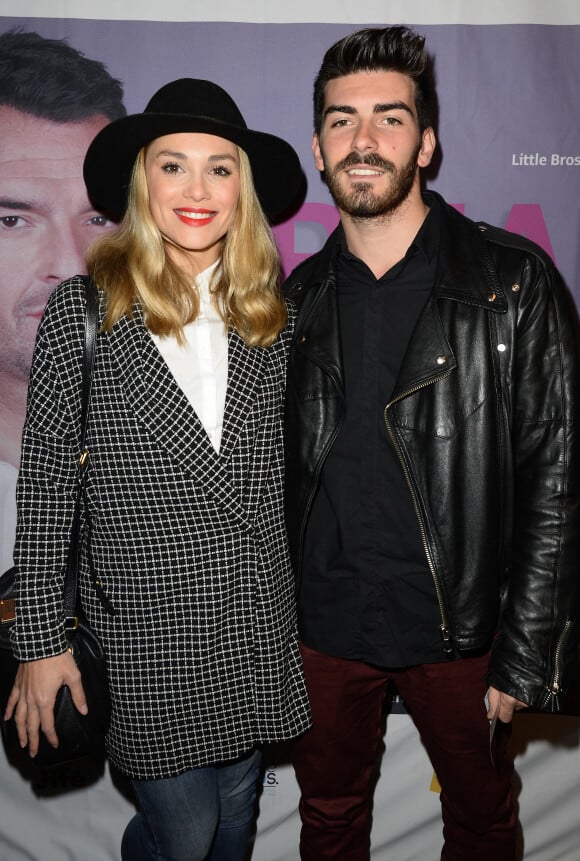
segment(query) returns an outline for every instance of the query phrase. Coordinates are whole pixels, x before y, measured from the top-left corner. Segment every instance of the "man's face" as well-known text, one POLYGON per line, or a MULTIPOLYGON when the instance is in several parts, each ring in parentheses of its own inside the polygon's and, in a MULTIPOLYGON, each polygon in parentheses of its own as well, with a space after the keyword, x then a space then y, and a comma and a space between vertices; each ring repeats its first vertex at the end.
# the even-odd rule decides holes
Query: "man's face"
POLYGON ((357 221, 391 216, 413 194, 420 194, 418 167, 429 165, 436 142, 431 128, 420 135, 416 113, 413 81, 406 75, 392 71, 357 72, 330 81, 326 86, 324 115, 320 136, 314 135, 313 148, 316 167, 324 172, 329 189, 339 209, 357 221))
POLYGON ((99 115, 80 122, 56 123, 28 115, 9 107, 0 106, 0 271, 0 373, 22 380, 28 379, 35 337, 41 314, 52 291, 65 278, 86 271, 84 258, 88 243, 112 226, 110 222, 93 209, 88 199, 82 176, 82 165, 87 148, 98 131, 109 122, 105 117, 99 115))

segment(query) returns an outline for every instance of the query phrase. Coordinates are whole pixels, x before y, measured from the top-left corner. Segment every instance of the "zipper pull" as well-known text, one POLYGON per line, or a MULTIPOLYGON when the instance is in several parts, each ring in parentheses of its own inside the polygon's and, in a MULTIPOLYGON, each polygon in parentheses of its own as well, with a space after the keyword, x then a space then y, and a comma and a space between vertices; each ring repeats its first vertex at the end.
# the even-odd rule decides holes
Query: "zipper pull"
POLYGON ((543 705, 546 712, 555 714, 560 712, 560 695, 562 694, 562 690, 557 682, 556 682, 549 688, 547 688, 547 694, 543 705))
POLYGON ((443 643, 444 652, 447 657, 451 657, 453 654, 453 647, 451 635, 449 630, 445 625, 440 625, 439 628, 443 643))

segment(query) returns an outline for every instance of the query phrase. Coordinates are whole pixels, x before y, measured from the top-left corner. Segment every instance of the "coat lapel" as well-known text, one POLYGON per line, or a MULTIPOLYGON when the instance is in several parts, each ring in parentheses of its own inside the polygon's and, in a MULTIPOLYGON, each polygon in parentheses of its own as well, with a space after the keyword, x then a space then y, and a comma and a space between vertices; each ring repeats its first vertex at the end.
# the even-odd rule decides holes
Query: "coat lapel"
POLYGON ((234 348, 235 360, 232 356, 232 335, 230 335, 228 383, 221 449, 219 455, 214 449, 197 414, 178 385, 144 325, 141 310, 137 309, 133 319, 123 318, 117 323, 109 335, 111 348, 129 405, 152 436, 185 473, 189 474, 204 492, 217 499, 228 515, 245 528, 250 528, 242 502, 232 483, 225 445, 231 451, 239 434, 246 412, 250 405, 257 377, 249 374, 250 363, 241 362, 242 367, 236 368, 237 361, 243 358, 239 345, 234 348), (238 386, 239 392, 233 393, 238 386))
POLYGON ((261 378, 265 352, 263 348, 256 347, 250 348, 246 345, 241 337, 235 331, 228 334, 228 383, 226 397, 220 456, 225 461, 229 461, 243 427, 251 410, 256 397, 258 384, 261 378))

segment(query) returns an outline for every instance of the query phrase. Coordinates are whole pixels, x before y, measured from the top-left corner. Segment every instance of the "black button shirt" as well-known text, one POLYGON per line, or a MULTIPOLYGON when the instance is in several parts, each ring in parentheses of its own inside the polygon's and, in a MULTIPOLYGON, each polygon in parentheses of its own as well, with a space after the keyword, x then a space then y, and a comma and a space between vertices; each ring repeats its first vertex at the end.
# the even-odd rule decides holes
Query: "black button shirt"
POLYGON ((378 280, 365 264, 348 251, 344 239, 335 259, 346 399, 345 423, 324 465, 305 536, 305 553, 299 605, 300 636, 307 645, 323 653, 391 668, 446 660, 439 631, 440 613, 410 493, 385 425, 384 410, 394 391, 398 372, 416 322, 431 292, 435 277, 441 222, 436 202, 428 198, 431 209, 405 257, 378 280))

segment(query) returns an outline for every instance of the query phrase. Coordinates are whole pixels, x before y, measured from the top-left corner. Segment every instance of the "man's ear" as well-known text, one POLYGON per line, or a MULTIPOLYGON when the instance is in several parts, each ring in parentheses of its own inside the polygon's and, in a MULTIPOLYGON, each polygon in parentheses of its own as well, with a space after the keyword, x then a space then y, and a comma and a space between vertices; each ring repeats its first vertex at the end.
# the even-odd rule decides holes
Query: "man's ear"
POLYGON ((319 135, 316 133, 314 133, 312 143, 312 150, 314 158, 314 162, 316 167, 321 173, 325 171, 324 164, 320 147, 319 135))
POLYGON ((436 138, 433 128, 429 127, 423 131, 421 148, 418 157, 418 166, 422 168, 427 167, 431 162, 436 146, 436 138))

